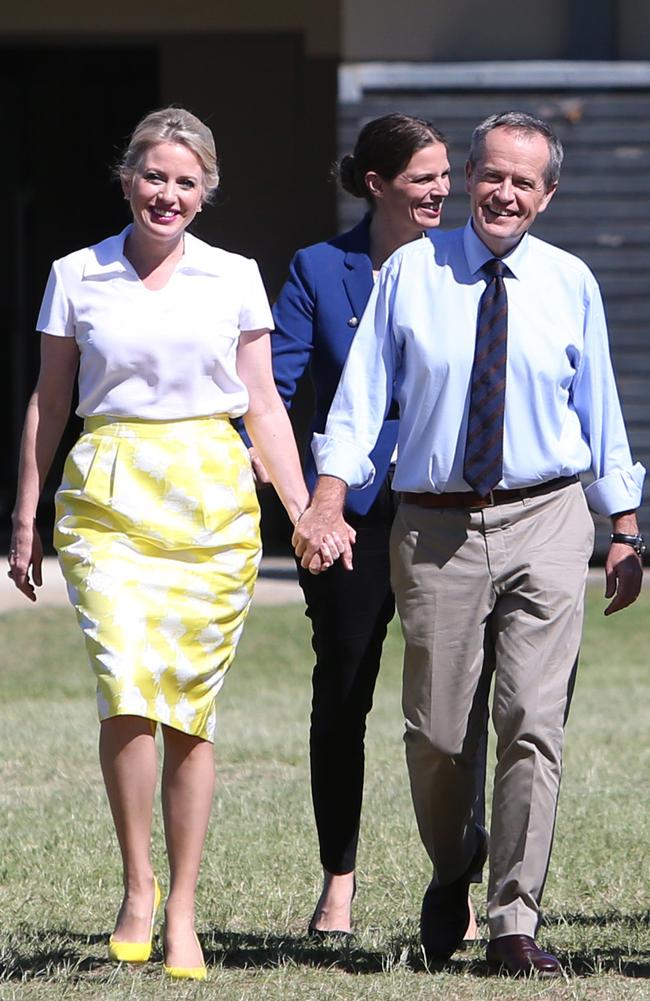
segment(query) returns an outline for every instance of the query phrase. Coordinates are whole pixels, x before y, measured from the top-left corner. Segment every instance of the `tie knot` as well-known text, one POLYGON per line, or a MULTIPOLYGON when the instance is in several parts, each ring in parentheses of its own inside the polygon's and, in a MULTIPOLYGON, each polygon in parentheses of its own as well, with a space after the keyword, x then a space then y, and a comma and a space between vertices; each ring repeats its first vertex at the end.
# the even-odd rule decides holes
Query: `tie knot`
POLYGON ((508 268, 500 258, 494 258, 487 261, 483 266, 483 270, 486 276, 491 279, 497 277, 502 278, 511 273, 508 268))

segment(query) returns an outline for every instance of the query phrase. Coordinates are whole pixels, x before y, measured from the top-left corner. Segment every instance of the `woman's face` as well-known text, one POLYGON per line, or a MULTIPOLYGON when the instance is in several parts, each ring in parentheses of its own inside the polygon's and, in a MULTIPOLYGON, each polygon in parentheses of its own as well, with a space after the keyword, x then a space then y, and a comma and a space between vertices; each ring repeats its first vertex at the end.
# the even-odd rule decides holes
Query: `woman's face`
POLYGON ((200 161, 190 149, 181 143, 163 142, 150 147, 142 158, 131 179, 123 181, 124 194, 130 202, 135 228, 147 237, 168 241, 180 236, 201 209, 203 173, 200 161))
POLYGON ((405 168, 394 179, 386 180, 374 172, 366 173, 366 182, 373 197, 375 212, 384 214, 387 221, 393 222, 400 230, 410 229, 416 235, 423 230, 435 227, 440 224, 443 203, 450 190, 450 168, 446 146, 438 141, 417 151, 412 157, 405 168))

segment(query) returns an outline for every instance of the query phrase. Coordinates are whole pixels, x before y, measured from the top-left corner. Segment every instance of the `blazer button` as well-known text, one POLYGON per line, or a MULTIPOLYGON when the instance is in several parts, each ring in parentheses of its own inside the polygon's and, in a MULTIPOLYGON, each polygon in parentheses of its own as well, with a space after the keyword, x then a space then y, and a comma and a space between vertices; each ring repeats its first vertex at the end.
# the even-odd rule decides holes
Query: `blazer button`
POLYGON ((356 316, 352 316, 347 322, 348 326, 353 328, 357 326, 359 322, 358 318, 356 316))

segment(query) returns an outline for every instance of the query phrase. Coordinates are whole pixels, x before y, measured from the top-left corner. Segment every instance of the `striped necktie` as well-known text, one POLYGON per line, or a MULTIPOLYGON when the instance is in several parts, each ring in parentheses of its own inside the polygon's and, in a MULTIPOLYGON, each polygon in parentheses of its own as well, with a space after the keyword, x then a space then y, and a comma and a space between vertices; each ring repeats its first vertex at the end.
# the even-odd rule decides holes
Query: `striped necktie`
POLYGON ((503 435, 507 349, 507 296, 503 277, 510 272, 500 259, 492 259, 485 264, 483 270, 489 279, 479 304, 476 342, 471 382, 471 391, 463 474, 465 480, 481 497, 486 496, 501 480, 503 473, 503 435))

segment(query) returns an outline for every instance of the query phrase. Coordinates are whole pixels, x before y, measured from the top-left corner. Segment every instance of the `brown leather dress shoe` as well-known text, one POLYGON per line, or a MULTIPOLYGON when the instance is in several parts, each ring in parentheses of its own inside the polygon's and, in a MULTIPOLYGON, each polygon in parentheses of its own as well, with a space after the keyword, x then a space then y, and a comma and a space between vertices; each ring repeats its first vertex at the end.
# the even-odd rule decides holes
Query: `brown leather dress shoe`
POLYGON ((487 946, 486 957, 489 966, 494 967, 504 968, 511 974, 528 974, 535 973, 542 977, 553 977, 561 974, 561 965, 555 956, 540 949, 532 937, 517 934, 499 937, 490 941, 487 946))

